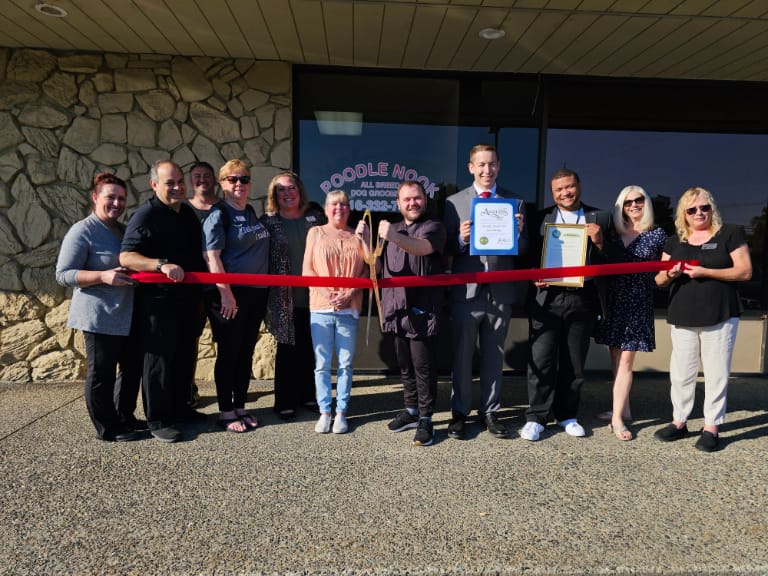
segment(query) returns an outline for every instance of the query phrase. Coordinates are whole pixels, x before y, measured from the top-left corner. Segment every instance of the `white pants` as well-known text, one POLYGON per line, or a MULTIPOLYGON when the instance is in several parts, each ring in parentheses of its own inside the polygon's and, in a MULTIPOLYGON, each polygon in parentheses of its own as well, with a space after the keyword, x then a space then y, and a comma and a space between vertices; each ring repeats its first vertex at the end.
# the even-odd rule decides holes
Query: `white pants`
POLYGON ((686 327, 671 325, 672 350, 670 364, 671 398, 673 406, 673 417, 675 421, 685 423, 693 409, 696 383, 700 357, 703 369, 705 385, 704 412, 704 425, 720 425, 725 421, 727 389, 731 362, 738 324, 738 317, 733 317, 717 325, 705 327, 686 327))

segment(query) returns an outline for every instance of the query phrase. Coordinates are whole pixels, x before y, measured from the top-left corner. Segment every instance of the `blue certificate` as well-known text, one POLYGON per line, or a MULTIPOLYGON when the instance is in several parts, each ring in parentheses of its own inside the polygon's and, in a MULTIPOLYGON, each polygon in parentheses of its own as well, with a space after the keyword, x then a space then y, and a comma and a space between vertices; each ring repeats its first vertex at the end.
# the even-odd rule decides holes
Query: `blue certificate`
POLYGON ((522 200, 505 198, 476 198, 472 200, 471 213, 472 225, 470 231, 470 255, 518 255, 518 223, 514 215, 522 210, 522 200))

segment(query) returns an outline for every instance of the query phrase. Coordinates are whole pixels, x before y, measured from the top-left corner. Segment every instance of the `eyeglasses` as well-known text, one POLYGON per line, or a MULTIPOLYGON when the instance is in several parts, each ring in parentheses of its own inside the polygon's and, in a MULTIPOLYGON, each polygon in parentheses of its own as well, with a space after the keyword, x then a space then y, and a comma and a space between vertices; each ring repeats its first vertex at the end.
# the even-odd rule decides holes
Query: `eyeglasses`
POLYGON ((685 211, 687 215, 693 215, 697 213, 697 210, 699 210, 703 213, 709 213, 713 207, 709 204, 705 204, 703 205, 695 206, 687 208, 685 211))
POLYGON ((623 203, 624 208, 631 206, 633 204, 643 205, 645 203, 645 199, 644 195, 639 197, 625 200, 623 203))
POLYGON ((226 180, 228 183, 233 184, 239 182, 244 185, 249 184, 251 179, 250 176, 226 176, 221 180, 226 180))

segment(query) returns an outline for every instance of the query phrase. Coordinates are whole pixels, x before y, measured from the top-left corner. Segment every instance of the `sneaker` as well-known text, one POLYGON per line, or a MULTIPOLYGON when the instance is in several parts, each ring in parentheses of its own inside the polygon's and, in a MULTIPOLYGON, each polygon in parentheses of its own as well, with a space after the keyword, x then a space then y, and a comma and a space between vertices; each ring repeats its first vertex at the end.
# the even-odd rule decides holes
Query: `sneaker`
POLYGON ((334 434, 345 434, 348 430, 348 424, 345 415, 341 413, 337 413, 334 420, 333 425, 333 430, 332 430, 334 434))
POLYGON ((543 425, 537 422, 533 421, 528 421, 520 431, 520 438, 533 442, 538 441, 541 433, 544 429, 543 425))
POLYGON ((654 433, 654 437, 661 441, 668 442, 678 440, 687 437, 689 432, 686 423, 681 428, 677 428, 674 423, 670 423, 670 424, 658 430, 654 433))
POLYGON ((417 426, 417 430, 413 439, 412 444, 416 446, 428 446, 432 444, 434 439, 433 424, 428 418, 419 418, 417 426))
POLYGON ((165 443, 173 443, 179 440, 181 436, 180 431, 172 427, 168 426, 163 428, 155 429, 150 431, 152 436, 158 440, 165 443))
POLYGON ((407 410, 403 409, 387 425, 388 430, 391 432, 401 432, 409 429, 413 429, 419 427, 419 418, 410 414, 407 410))
POLYGON ((575 418, 571 418, 561 421, 557 421, 557 424, 565 430, 566 434, 573 437, 584 437, 586 433, 583 427, 579 424, 575 418))
POLYGON ((711 432, 703 430, 700 437, 695 444, 695 448, 701 451, 706 452, 712 452, 716 451, 719 447, 719 435, 714 434, 711 432))
POLYGON ((326 413, 322 413, 315 426, 315 432, 322 434, 326 434, 330 432, 331 426, 331 418, 330 414, 326 413))

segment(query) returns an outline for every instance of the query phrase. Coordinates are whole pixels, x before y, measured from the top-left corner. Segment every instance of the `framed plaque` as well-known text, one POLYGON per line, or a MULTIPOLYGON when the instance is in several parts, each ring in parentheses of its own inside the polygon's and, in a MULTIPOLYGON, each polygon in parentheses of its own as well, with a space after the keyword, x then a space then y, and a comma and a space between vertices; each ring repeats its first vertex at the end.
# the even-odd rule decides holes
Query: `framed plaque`
POLYGON ((518 222, 514 215, 521 212, 523 200, 512 198, 500 198, 473 198, 471 208, 470 255, 518 255, 518 222))
MULTIPOLYGON (((586 253, 588 237, 585 225, 577 224, 558 224, 546 223, 545 229, 541 269, 561 267, 584 266, 586 261, 586 253)), ((542 280, 552 285, 570 287, 583 287, 585 278, 584 277, 548 278, 542 280)))

